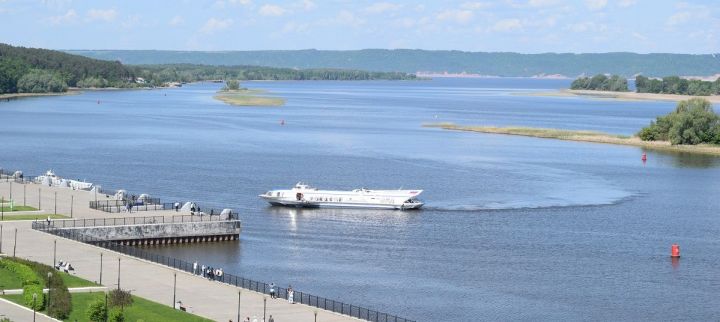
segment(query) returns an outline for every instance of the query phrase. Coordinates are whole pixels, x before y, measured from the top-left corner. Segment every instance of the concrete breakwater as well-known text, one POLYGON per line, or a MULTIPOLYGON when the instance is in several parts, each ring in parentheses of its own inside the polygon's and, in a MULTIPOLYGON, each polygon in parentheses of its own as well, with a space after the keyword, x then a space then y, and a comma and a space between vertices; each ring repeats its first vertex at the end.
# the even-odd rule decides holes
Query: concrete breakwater
MULTIPOLYGON (((91 222, 91 226, 85 226, 85 221, 80 221, 81 227, 77 227, 78 223, 74 221, 57 221, 52 223, 55 229, 63 230, 62 234, 79 234, 91 240, 116 242, 125 245, 155 245, 200 242, 229 241, 239 239, 242 223, 238 220, 221 220, 176 222, 170 217, 168 221, 155 223, 97 225, 91 222)), ((112 224, 116 220, 111 220, 112 224)))

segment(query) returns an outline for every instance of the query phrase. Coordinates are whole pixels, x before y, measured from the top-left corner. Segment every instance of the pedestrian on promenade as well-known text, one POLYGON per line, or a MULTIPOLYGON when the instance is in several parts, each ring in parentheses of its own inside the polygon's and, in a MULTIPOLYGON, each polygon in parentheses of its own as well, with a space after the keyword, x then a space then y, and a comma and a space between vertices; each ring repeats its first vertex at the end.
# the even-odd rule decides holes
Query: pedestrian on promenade
POLYGON ((287 291, 288 302, 292 304, 294 304, 294 292, 291 285, 289 285, 287 291))
POLYGON ((197 272, 198 264, 196 260, 193 264, 193 274, 196 275, 197 275, 197 272))
POLYGON ((174 207, 176 212, 178 212, 180 207, 180 206, 179 202, 175 202, 177 203, 174 203, 174 207))
POLYGON ((269 322, 275 322, 273 317, 271 316, 273 315, 270 315, 268 321, 269 322))
POLYGON ((244 320, 244 322, 250 322, 250 317, 249 316, 245 318, 247 319, 244 320))
POLYGON ((192 204, 190 209, 191 211, 191 215, 194 215, 195 211, 195 207, 194 204, 192 204))
POLYGON ((201 267, 201 274, 204 278, 206 275, 206 266, 203 264, 201 267))
POLYGON ((275 285, 272 281, 270 284, 270 295, 272 299, 275 299, 276 297, 275 285))
POLYGON ((218 271, 218 280, 222 281, 223 279, 224 273, 222 268, 221 267, 218 271))
POLYGON ((214 209, 211 209, 210 216, 213 216, 214 212, 214 209))

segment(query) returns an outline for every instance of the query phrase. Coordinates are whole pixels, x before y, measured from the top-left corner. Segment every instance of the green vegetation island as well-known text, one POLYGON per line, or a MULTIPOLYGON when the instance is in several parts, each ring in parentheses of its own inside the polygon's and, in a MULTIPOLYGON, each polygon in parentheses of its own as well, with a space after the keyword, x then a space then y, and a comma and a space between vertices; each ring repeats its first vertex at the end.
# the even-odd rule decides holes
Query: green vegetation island
POLYGON ((470 126, 450 123, 440 123, 424 124, 423 127, 433 127, 450 130, 512 135, 575 141, 635 146, 650 149, 666 151, 708 154, 720 156, 720 116, 714 112, 709 101, 698 98, 680 102, 674 111, 664 116, 659 117, 648 126, 642 129, 634 136, 624 136, 592 131, 580 131, 542 128, 518 127, 470 126))
POLYGON ((626 78, 641 74, 652 77, 660 77, 666 75, 705 75, 709 71, 720 71, 720 56, 709 54, 698 55, 690 54, 668 54, 662 53, 640 54, 624 52, 602 53, 554 53, 526 54, 507 52, 475 52, 452 50, 386 49, 340 50, 322 50, 308 49, 304 50, 213 51, 128 50, 71 50, 66 52, 104 60, 121 61, 127 64, 162 64, 173 63, 180 64, 239 65, 258 65, 271 67, 309 69, 314 68, 334 68, 394 72, 415 73, 419 71, 456 74, 463 73, 507 77, 527 77, 556 74, 571 77, 579 75, 616 74, 626 78))
POLYGON ((160 322, 181 321, 205 322, 210 320, 188 313, 133 295, 128 291, 120 289, 114 289, 110 291, 106 295, 104 291, 90 292, 73 292, 73 288, 96 287, 100 285, 58 270, 52 267, 41 263, 13 257, 0 257, 0 289, 4 291, 14 289, 21 290, 22 294, 4 294, 0 297, 63 321, 90 321, 97 322, 108 321, 112 322, 133 321, 156 321, 160 322), (47 293, 43 292, 44 288, 48 289, 47 293))
MULTIPOLYGON (((665 94, 697 96, 707 96, 720 94, 720 77, 713 81, 706 81, 698 79, 687 79, 676 76, 669 76, 658 79, 639 75, 635 77, 636 93, 642 93, 665 94)), ((600 91, 629 92, 627 80, 617 75, 608 76, 601 74, 590 77, 580 77, 573 81, 570 88, 572 90, 593 90, 600 91)))
POLYGON ((196 64, 125 65, 118 61, 105 61, 48 49, 17 47, 0 43, 0 98, 67 93, 70 88, 88 89, 97 88, 105 89, 112 88, 148 88, 170 86, 176 86, 182 83, 211 80, 215 81, 228 79, 247 80, 414 80, 418 78, 413 74, 398 72, 374 72, 355 70, 318 68, 310 69, 279 68, 255 66, 212 66, 196 64))
POLYGON ((285 104, 285 100, 282 98, 265 96, 266 91, 262 90, 241 88, 238 80, 230 80, 226 82, 226 86, 219 91, 217 93, 214 98, 228 104, 236 106, 281 106, 285 104))

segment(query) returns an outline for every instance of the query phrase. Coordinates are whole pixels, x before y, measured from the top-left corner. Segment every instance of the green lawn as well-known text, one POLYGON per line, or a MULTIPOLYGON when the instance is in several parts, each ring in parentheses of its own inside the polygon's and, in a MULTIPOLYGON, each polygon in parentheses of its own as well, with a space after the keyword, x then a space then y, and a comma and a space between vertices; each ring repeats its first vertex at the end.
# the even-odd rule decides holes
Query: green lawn
MULTIPOLYGON (((135 296, 133 296, 133 304, 124 309, 126 321, 136 321, 140 320, 158 322, 193 322, 197 321, 199 322, 212 321, 182 311, 173 309, 169 306, 164 305, 135 296)), ((72 301, 73 309, 70 316, 66 321, 81 321, 86 320, 85 311, 88 306, 97 298, 104 298, 103 293, 76 293, 72 295, 72 301)))
POLYGON ((93 282, 85 280, 79 277, 62 272, 59 272, 59 273, 65 284, 68 288, 82 287, 86 287, 99 286, 99 285, 93 282))
POLYGON ((5 212, 18 211, 35 211, 39 209, 29 206, 25 206, 15 205, 12 209, 11 211, 10 207, 7 207, 7 206, 0 208, 1 210, 5 212))
POLYGON ((47 219, 49 215, 50 219, 67 219, 70 217, 58 214, 57 215, 53 214, 39 214, 17 215, 13 215, 5 214, 3 219, 4 221, 21 220, 40 220, 47 219))
POLYGON ((18 278, 16 274, 4 268, 0 267, 0 289, 22 289, 22 281, 18 278))

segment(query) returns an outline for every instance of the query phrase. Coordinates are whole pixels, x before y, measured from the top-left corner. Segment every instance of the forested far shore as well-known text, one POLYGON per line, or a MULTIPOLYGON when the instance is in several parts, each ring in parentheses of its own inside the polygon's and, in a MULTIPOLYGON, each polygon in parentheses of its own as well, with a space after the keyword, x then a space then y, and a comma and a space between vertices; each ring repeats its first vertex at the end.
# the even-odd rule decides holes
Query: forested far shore
MULTIPOLYGON (((720 95, 720 77, 714 81, 706 81, 698 79, 687 79, 676 76, 669 76, 658 79, 639 75, 635 77, 636 93, 667 94, 698 96, 720 95)), ((571 83, 570 89, 575 90, 590 90, 603 91, 628 92, 627 80, 617 75, 613 75, 609 77, 603 74, 599 74, 592 77, 579 77, 571 83)))
POLYGON ((357 70, 331 69, 300 69, 253 66, 213 66, 189 64, 161 65, 124 65, 117 61, 105 61, 53 50, 19 47, 0 43, 0 94, 27 93, 59 93, 67 91, 69 87, 86 88, 142 88, 167 86, 168 84, 209 80, 225 80, 229 79, 246 80, 413 80, 417 78, 414 74, 398 72, 373 72, 357 70))

